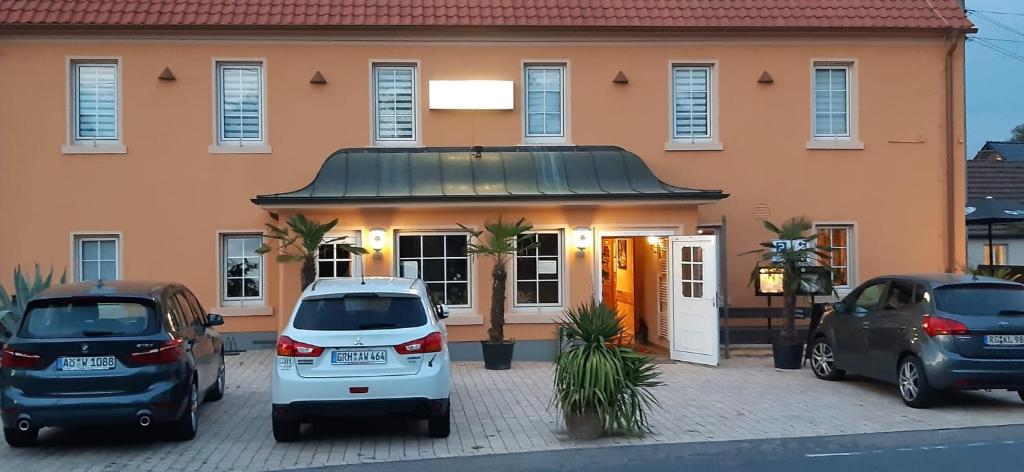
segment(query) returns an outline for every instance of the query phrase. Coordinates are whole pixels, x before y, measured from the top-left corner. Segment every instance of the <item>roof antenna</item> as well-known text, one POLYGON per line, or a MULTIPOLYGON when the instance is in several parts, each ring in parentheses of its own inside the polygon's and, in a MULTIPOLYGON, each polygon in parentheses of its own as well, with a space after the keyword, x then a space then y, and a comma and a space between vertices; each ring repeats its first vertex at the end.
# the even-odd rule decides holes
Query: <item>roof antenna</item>
POLYGON ((100 277, 97 281, 96 286, 97 289, 100 289, 104 287, 103 279, 101 278, 100 277))
MULTIPOLYGON (((364 272, 360 266, 360 271, 361 285, 366 285, 365 280, 365 276, 364 272)), ((360 255, 361 263, 363 259, 363 254, 360 255)), ((359 265, 362 266, 362 264, 359 265)))

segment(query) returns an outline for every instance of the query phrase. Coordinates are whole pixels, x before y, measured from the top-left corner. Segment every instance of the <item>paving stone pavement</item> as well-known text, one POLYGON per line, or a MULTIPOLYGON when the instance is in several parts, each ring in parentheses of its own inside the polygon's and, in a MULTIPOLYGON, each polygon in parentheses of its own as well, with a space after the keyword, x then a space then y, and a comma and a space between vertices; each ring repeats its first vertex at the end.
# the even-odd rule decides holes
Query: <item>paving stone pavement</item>
POLYGON ((676 363, 660 364, 666 384, 655 391, 662 406, 652 414, 654 433, 642 438, 609 438, 580 444, 563 438, 555 410, 550 406, 552 369, 550 363, 516 363, 512 371, 486 372, 479 363, 456 363, 453 369, 453 426, 451 436, 445 440, 427 438, 424 423, 387 419, 356 420, 306 427, 302 443, 277 444, 271 435, 269 397, 272 351, 259 351, 228 358, 228 391, 223 401, 202 405, 199 436, 192 442, 166 442, 152 432, 129 428, 101 428, 81 430, 43 430, 38 448, 13 449, 0 445, 0 470, 25 472, 202 470, 207 471, 263 471, 327 465, 630 444, 688 442, 845 434, 1011 424, 1024 424, 1024 404, 1014 392, 983 392, 958 394, 931 410, 914 410, 903 406, 892 386, 857 378, 841 382, 818 381, 809 370, 782 371, 771 368, 769 358, 740 358, 728 360, 716 368, 676 363))

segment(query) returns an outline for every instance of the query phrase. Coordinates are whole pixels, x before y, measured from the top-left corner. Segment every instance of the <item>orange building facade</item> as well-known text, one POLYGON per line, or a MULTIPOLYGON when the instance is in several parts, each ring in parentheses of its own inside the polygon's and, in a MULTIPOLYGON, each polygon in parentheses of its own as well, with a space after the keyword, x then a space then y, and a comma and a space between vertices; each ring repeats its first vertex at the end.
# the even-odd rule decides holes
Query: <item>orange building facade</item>
MULTIPOLYGON (((839 293, 871 277, 894 272, 938 272, 963 268, 966 249, 961 219, 964 196, 964 30, 936 29, 705 31, 436 30, 332 32, 162 30, 150 32, 6 28, 0 37, 0 130, 0 274, 10 274, 16 265, 50 265, 78 280, 109 278, 175 280, 191 287, 209 311, 221 313, 240 348, 272 344, 300 294, 299 267, 252 253, 266 223, 281 224, 294 213, 339 221, 336 234, 368 248, 372 237, 382 237, 379 250, 351 261, 347 255, 322 249, 321 275, 400 275, 410 260, 454 309, 448 324, 452 341, 469 343, 486 338, 491 263, 458 252, 459 223, 478 228, 490 217, 527 217, 547 240, 546 252, 510 271, 507 336, 543 350, 554 348, 555 321, 563 309, 594 298, 624 297, 640 334, 654 344, 665 343, 658 287, 665 262, 653 258, 670 235, 724 234, 718 244, 727 277, 716 288, 717 304, 740 312, 765 306, 747 283, 756 258, 738 255, 770 237, 760 223, 804 215, 815 223, 821 241, 841 249, 839 293), (398 200, 356 198, 360 167, 349 165, 348 196, 293 202, 261 198, 304 188, 338 149, 411 149, 414 154, 446 147, 439 159, 467 160, 499 148, 543 154, 613 145, 640 159, 653 175, 670 188, 721 190, 677 199, 564 197, 540 194, 534 199, 471 197, 487 190, 455 190, 466 198, 451 200, 449 188, 398 200), (472 96, 473 84, 455 82, 455 96, 469 101, 462 109, 435 108, 432 81, 508 82, 488 91, 512 106, 472 96), (608 271, 631 274, 627 286, 605 287, 608 271)), ((390 176, 375 172, 363 175, 386 187, 390 176)), ((441 162, 441 180, 452 179, 441 162)))

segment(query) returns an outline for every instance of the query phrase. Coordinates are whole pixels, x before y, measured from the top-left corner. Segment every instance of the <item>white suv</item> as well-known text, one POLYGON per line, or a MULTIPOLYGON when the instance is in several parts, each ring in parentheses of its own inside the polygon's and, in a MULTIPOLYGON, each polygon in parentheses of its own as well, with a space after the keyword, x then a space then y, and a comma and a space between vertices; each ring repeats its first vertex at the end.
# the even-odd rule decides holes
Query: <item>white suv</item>
POLYGON ((278 341, 272 380, 272 413, 274 438, 279 441, 295 441, 298 437, 301 423, 320 418, 397 414, 427 420, 431 437, 448 437, 450 429, 450 364, 446 330, 442 320, 447 317, 447 308, 432 303, 426 286, 421 280, 382 277, 318 280, 304 292, 278 341))

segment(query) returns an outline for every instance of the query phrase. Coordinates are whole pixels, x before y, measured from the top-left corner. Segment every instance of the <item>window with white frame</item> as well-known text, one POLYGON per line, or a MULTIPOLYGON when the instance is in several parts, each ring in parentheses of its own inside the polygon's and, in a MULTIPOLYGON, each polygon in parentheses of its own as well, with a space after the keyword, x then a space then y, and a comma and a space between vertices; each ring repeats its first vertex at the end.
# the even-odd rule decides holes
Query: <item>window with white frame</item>
POLYGON ((853 227, 849 225, 815 225, 817 237, 816 248, 832 248, 826 251, 829 255, 827 261, 832 268, 834 288, 848 288, 852 286, 851 278, 853 273, 852 244, 853 227))
POLYGON ((402 142, 417 141, 417 129, 416 108, 417 104, 416 89, 416 66, 409 64, 374 64, 372 68, 373 72, 374 118, 374 140, 378 142, 402 142))
POLYGON ((540 231, 527 234, 523 240, 525 244, 531 245, 536 243, 536 246, 520 253, 515 256, 514 272, 515 290, 514 298, 516 306, 560 306, 562 302, 562 236, 560 231, 540 231))
POLYGON ((673 94, 672 113, 672 140, 677 141, 687 142, 711 140, 712 136, 712 118, 711 114, 712 98, 712 67, 704 65, 675 65, 672 70, 672 90, 673 94))
POLYGON ((434 301, 453 307, 469 307, 471 303, 470 289, 471 279, 470 262, 467 251, 469 235, 463 232, 443 233, 403 233, 397 235, 397 251, 398 273, 403 277, 418 277, 425 282, 434 301))
POLYGON ((77 281, 116 280, 120 278, 119 261, 120 251, 119 242, 120 238, 116 235, 77 235, 75 239, 75 272, 77 281))
POLYGON ((350 277, 358 275, 357 258, 354 254, 346 249, 346 245, 358 245, 358 240, 352 236, 346 236, 342 239, 336 239, 341 236, 328 236, 318 249, 317 258, 317 277, 323 279, 350 277))
POLYGON ((566 69, 564 64, 531 64, 525 66, 525 90, 524 94, 525 106, 525 138, 530 139, 564 139, 565 135, 565 73, 566 69))
POLYGON ((221 238, 221 283, 222 303, 229 304, 240 304, 247 301, 259 301, 263 299, 264 288, 263 277, 263 255, 257 253, 257 249, 262 245, 262 234, 223 234, 221 238))
POLYGON ((117 142, 119 138, 119 123, 118 62, 114 60, 71 60, 72 125, 72 140, 76 143, 82 143, 117 142))
POLYGON ((220 62, 216 64, 217 118, 217 144, 230 145, 262 144, 265 140, 265 129, 263 89, 263 64, 259 62, 220 62))
POLYGON ((814 68, 813 131, 814 138, 847 138, 851 137, 850 126, 850 96, 851 66, 847 64, 816 64, 814 68))

